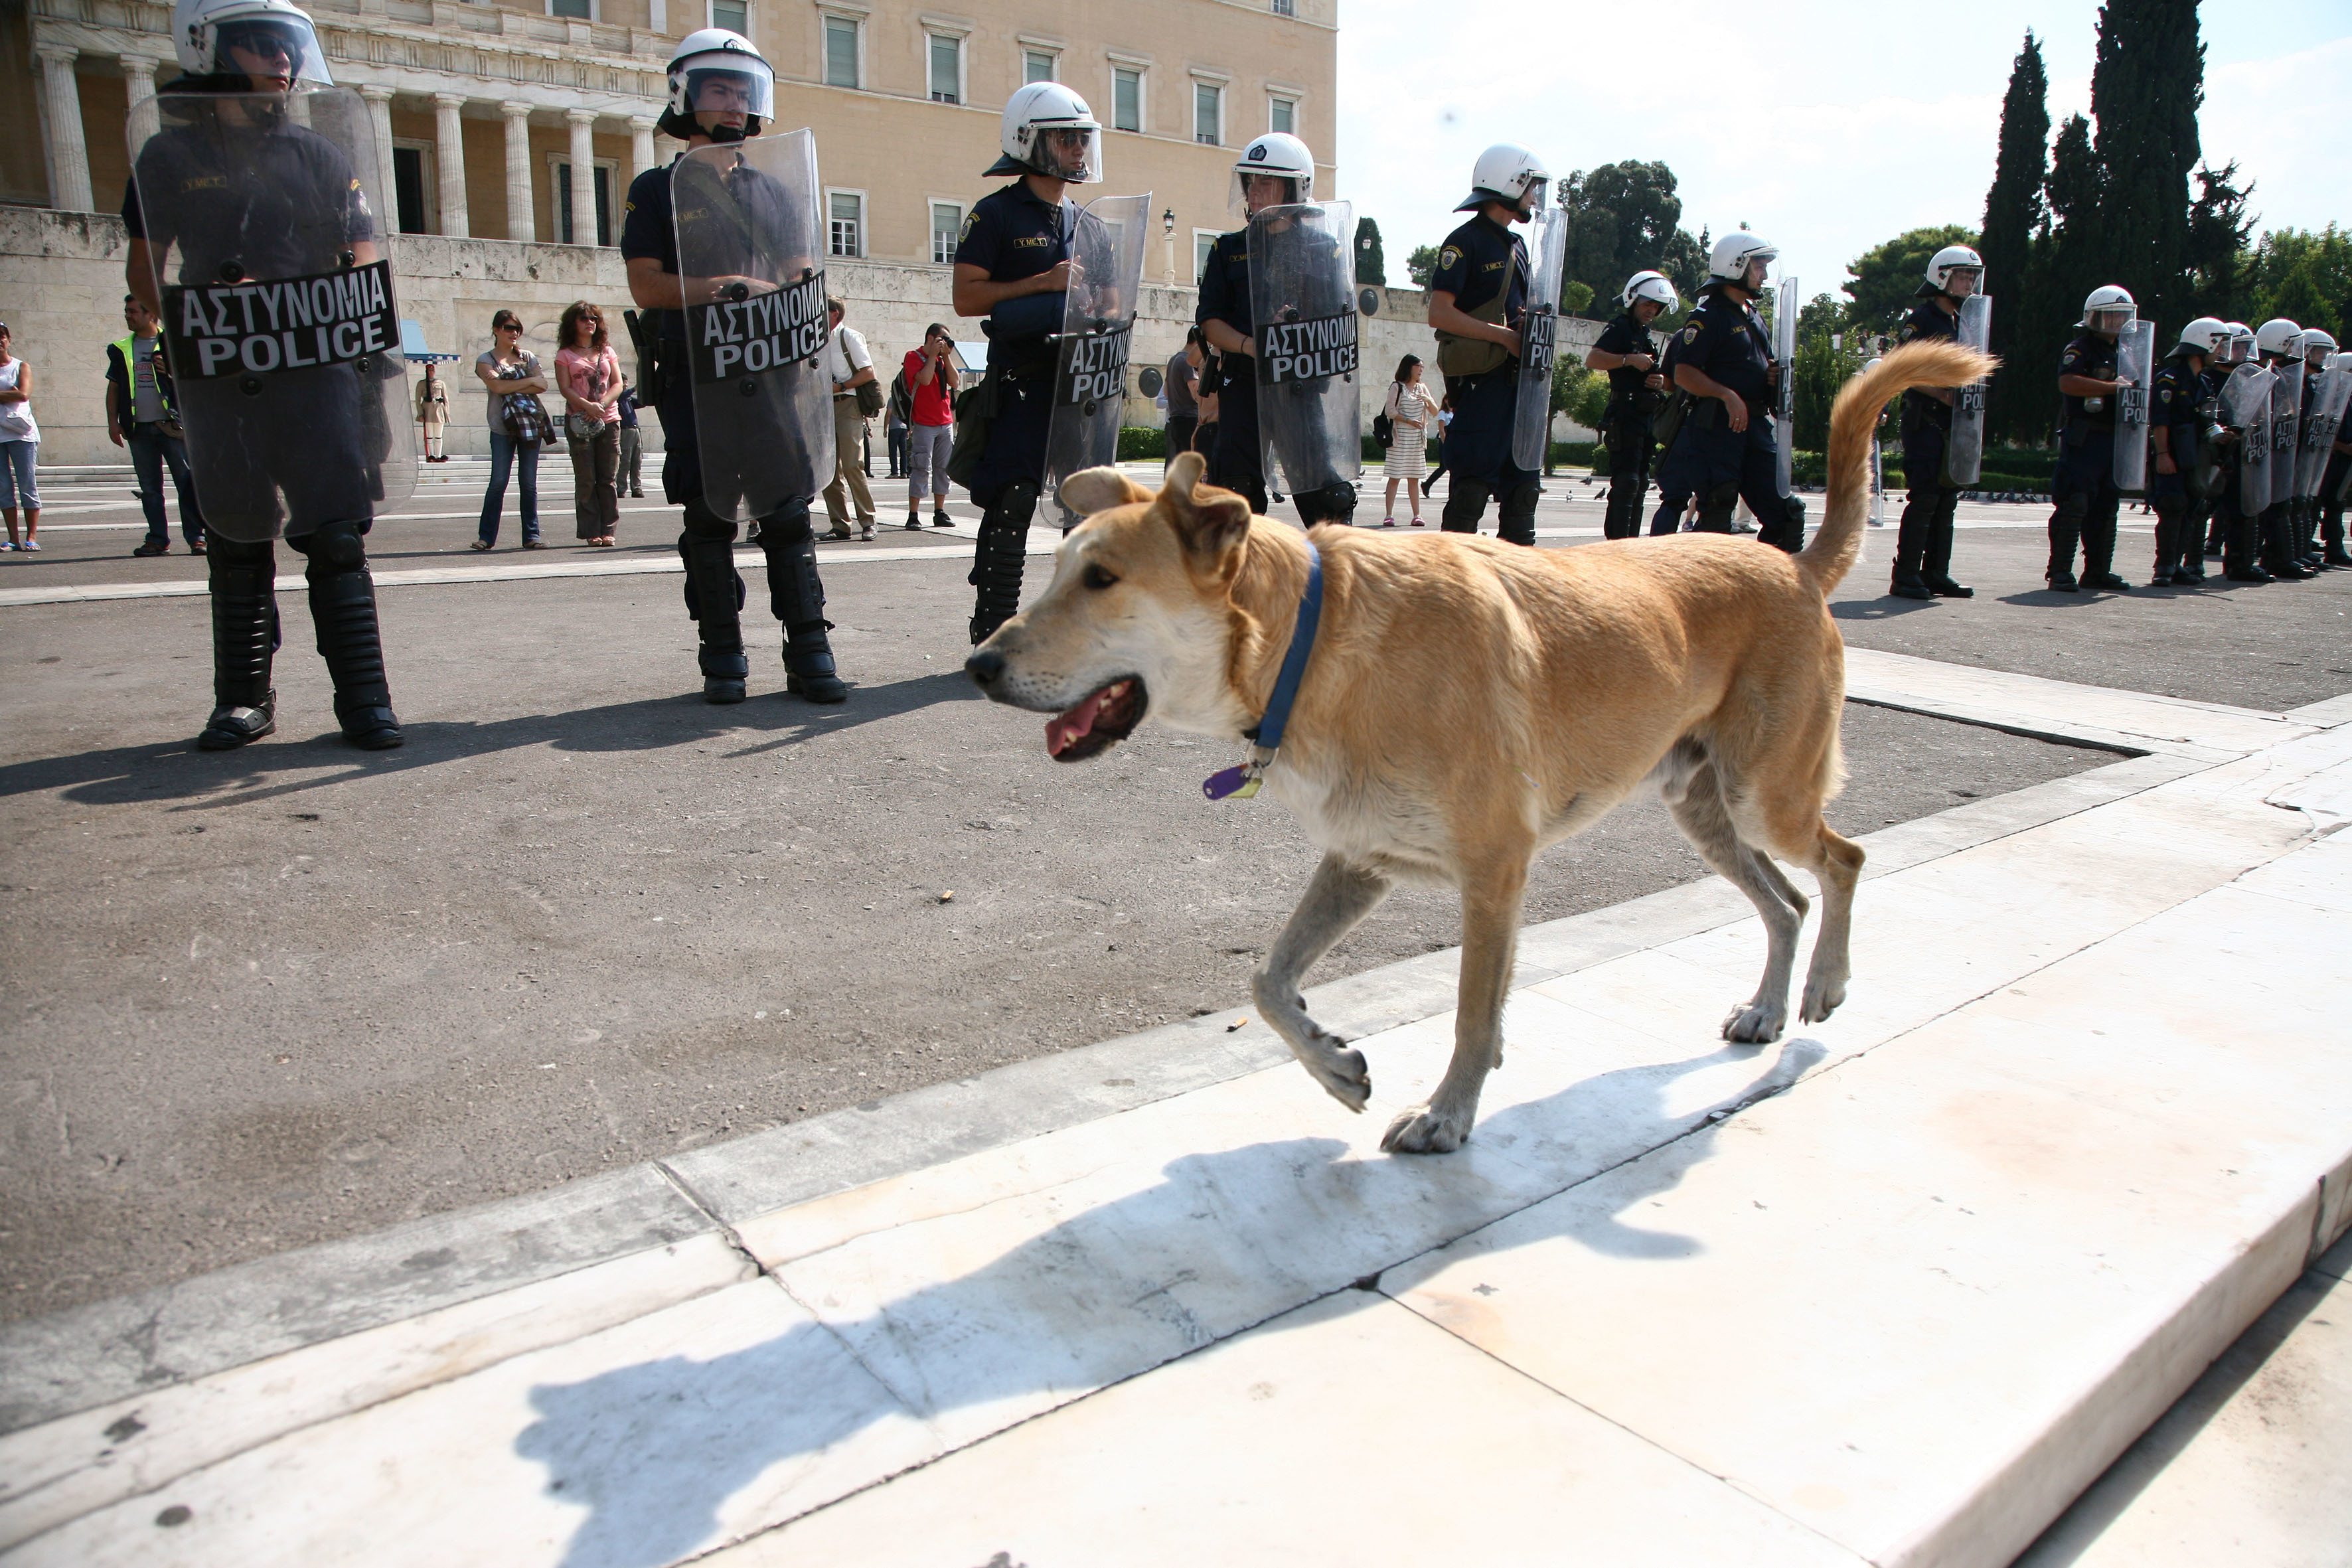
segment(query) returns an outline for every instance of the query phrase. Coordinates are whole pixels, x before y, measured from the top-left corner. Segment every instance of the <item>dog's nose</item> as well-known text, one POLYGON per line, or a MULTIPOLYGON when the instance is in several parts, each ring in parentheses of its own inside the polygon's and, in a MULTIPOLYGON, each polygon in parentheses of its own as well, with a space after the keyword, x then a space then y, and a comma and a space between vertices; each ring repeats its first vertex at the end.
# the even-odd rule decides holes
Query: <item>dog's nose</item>
POLYGON ((990 687, 1003 675, 1006 661, 1002 654, 992 650, 983 649, 970 656, 965 668, 977 685, 984 689, 990 687))

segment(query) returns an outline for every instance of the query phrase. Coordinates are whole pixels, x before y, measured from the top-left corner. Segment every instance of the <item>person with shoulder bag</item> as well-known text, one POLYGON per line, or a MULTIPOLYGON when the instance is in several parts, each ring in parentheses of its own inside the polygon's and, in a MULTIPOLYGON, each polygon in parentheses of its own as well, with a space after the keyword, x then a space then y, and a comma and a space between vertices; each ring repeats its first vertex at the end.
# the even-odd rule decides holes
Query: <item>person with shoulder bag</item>
POLYGON ((1413 527, 1425 525, 1421 512, 1427 435, 1437 416, 1436 403, 1423 381, 1424 366, 1418 355, 1404 355, 1386 397, 1382 418, 1387 422, 1388 435, 1383 469, 1387 483, 1382 527, 1395 527, 1394 503, 1400 480, 1406 486, 1413 527))
POLYGON ((845 324, 845 307, 837 297, 826 300, 831 330, 824 350, 833 387, 836 460, 835 476, 823 493, 831 523, 830 538, 852 538, 850 512, 855 511, 857 536, 869 540, 875 536, 876 507, 863 464, 863 448, 867 419, 883 410, 885 395, 861 333, 845 324))
POLYGON ((472 549, 488 552, 496 544, 509 475, 513 472, 519 483, 523 550, 541 548, 537 500, 537 470, 541 447, 552 431, 538 395, 550 385, 535 355, 521 346, 522 324, 514 311, 501 309, 492 318, 493 348, 478 356, 474 369, 486 388, 492 468, 472 549))
POLYGON ((617 488, 621 422, 616 405, 622 384, 618 357, 610 346, 602 311, 583 300, 566 308, 560 328, 562 345, 556 356, 557 381, 566 404, 565 427, 575 479, 575 525, 577 537, 593 547, 612 548, 619 512, 617 488))

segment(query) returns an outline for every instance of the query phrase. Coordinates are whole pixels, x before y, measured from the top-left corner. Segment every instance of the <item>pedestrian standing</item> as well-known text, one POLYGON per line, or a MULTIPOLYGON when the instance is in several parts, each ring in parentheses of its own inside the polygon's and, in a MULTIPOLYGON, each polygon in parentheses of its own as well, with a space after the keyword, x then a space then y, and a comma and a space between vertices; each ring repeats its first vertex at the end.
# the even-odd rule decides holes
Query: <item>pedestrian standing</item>
POLYGON ((901 374, 911 390, 910 417, 908 427, 908 530, 920 529, 919 506, 926 493, 931 497, 933 527, 945 528, 952 526, 944 508, 949 487, 947 465, 952 445, 954 400, 958 388, 958 374, 952 362, 953 342, 947 327, 935 321, 927 328, 922 346, 908 353, 901 374))
POLYGON ((912 399, 905 370, 901 368, 891 382, 886 410, 886 432, 889 466, 889 479, 907 478, 907 466, 909 457, 909 430, 912 399))
MULTIPOLYGON (((1960 489, 1949 478, 1947 454, 1958 389, 1924 386, 1908 389, 1902 399, 1906 496, 1891 575, 1890 595, 1914 600, 1973 597, 1973 591, 1957 583, 1948 574, 1960 489)), ((1982 290, 1982 258, 1971 247, 1955 245, 1937 250, 1915 294, 1920 300, 1898 333, 1897 342, 1939 340, 1958 341, 1960 301, 1982 290)))
POLYGON ((115 445, 127 447, 132 460, 147 528, 145 539, 131 553, 141 558, 168 553, 169 526, 163 493, 163 472, 168 467, 180 504, 184 537, 192 554, 206 554, 205 529, 189 464, 156 319, 135 294, 125 294, 122 312, 129 334, 109 345, 107 365, 109 434, 115 445))
POLYGON ((642 499, 642 447, 637 402, 637 389, 628 377, 623 374, 621 394, 614 405, 620 423, 619 447, 619 465, 615 479, 616 489, 633 498, 642 499))
POLYGON ((1612 540, 1639 536, 1655 445, 1651 426, 1666 385, 1650 333, 1653 323, 1680 303, 1671 281, 1654 269, 1634 273, 1622 292, 1622 311, 1604 330, 1585 357, 1586 367, 1607 372, 1611 387, 1601 430, 1610 462, 1610 484, 1604 517, 1604 537, 1612 540))
POLYGON ((1438 363, 1457 416, 1448 427, 1444 466, 1454 477, 1440 525, 1448 531, 1475 533, 1490 496, 1497 500, 1499 537, 1531 548, 1540 479, 1514 462, 1512 453, 1520 362, 1519 318, 1525 306, 1529 273, 1526 247, 1510 226, 1528 220, 1550 177, 1532 152, 1514 144, 1496 144, 1481 154, 1474 167, 1471 193, 1454 210, 1474 215, 1446 237, 1429 287, 1427 321, 1438 336, 1438 363))
POLYGON ((522 323, 512 310, 501 310, 493 316, 493 348, 477 357, 475 371, 485 388, 492 466, 472 550, 489 551, 496 543, 509 471, 519 484, 523 550, 541 548, 537 497, 537 469, 547 421, 538 397, 550 384, 534 353, 521 347, 522 323))
POLYGON ((1391 437, 1383 466, 1386 480, 1383 527, 1395 527, 1394 505, 1400 481, 1407 488, 1412 526, 1424 526, 1421 511, 1425 444, 1436 410, 1423 381, 1423 365, 1417 354, 1404 354, 1387 395, 1384 411, 1390 422, 1391 437))
POLYGON ((2062 353, 2058 386, 2064 405, 2059 435, 2060 452, 2053 481, 2053 510, 2048 525, 2051 549, 2046 578, 2053 592, 2074 593, 2088 589, 2124 592, 2130 586, 2111 570, 2121 497, 2114 477, 2115 405, 2119 391, 2117 339, 2137 317, 2136 303, 2126 289, 2108 284, 2088 294, 2077 331, 2062 353), (2078 546, 2085 569, 2079 581, 2072 569, 2078 546))
POLYGON ((620 416, 614 405, 620 395, 621 373, 601 310, 583 300, 568 306, 561 320, 556 366, 557 388, 566 402, 565 431, 575 479, 575 535, 593 547, 613 548, 619 512, 616 483, 619 463, 620 416))
POLYGON ((0 512, 5 514, 8 551, 39 551, 37 536, 40 505, 36 472, 39 433, 31 405, 34 377, 23 360, 12 356, 10 330, 0 321, 0 512), (23 518, 23 533, 19 533, 20 510, 23 518))
POLYGON ((1189 449, 1200 423, 1198 390, 1205 347, 1200 326, 1189 326, 1184 347, 1168 362, 1163 384, 1168 411, 1163 454, 1163 474, 1178 454, 1189 449))
POLYGON ((845 309, 839 298, 828 298, 827 310, 832 329, 825 351, 832 384, 836 459, 834 478, 824 492, 833 539, 852 538, 850 513, 854 507, 857 538, 873 539, 876 522, 876 509, 866 470, 865 447, 869 413, 865 405, 868 398, 878 398, 881 391, 863 334, 845 324, 845 309), (872 394, 861 394, 860 387, 874 386, 872 394))
POLYGON ((436 463, 446 461, 444 450, 445 433, 448 414, 446 384, 437 377, 436 364, 428 359, 424 365, 424 376, 416 391, 416 415, 421 429, 425 461, 436 463))

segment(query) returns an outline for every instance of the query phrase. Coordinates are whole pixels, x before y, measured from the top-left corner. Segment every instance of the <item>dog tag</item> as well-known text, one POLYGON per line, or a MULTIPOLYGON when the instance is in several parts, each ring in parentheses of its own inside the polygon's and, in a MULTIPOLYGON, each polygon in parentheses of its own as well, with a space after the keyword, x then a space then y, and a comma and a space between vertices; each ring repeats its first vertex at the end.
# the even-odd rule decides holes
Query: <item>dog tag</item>
POLYGON ((1236 765, 1217 772, 1202 782, 1202 790, 1205 797, 1213 802, 1238 794, 1242 798, 1248 798, 1256 793, 1258 781, 1244 765, 1236 765))

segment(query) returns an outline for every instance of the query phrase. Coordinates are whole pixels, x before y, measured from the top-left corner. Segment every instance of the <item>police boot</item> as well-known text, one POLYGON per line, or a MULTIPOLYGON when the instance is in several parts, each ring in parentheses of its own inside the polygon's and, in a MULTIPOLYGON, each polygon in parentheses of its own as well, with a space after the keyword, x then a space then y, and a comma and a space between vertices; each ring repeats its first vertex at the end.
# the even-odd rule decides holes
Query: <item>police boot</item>
POLYGON ((698 498, 688 503, 686 530, 681 534, 677 547, 686 568, 684 591, 687 611, 698 627, 698 663, 704 679, 704 700, 716 705, 742 702, 747 696, 748 665, 741 637, 740 614, 747 590, 733 563, 734 523, 716 517, 698 498))
POLYGON ((1647 486, 1645 482, 1631 475, 1612 477, 1604 520, 1604 536, 1610 539, 1627 539, 1640 535, 1647 486))
POLYGON ((969 627, 972 645, 982 643, 1019 611, 1029 525, 1038 500, 1038 487, 1024 481, 1006 486, 981 519, 974 569, 967 579, 976 589, 975 610, 969 627))
POLYGON ((2231 582, 2259 584, 2273 581, 2271 574, 2258 564, 2259 523, 2253 519, 2236 514, 2227 521, 2225 531, 2225 579, 2231 582))
POLYGON ((2302 566, 2294 558, 2291 524, 2283 508, 2272 508, 2263 514, 2259 526, 2262 547, 2262 565, 2273 577, 2291 581, 2305 581, 2315 574, 2302 566))
POLYGON ((2045 578, 2053 592, 2074 593, 2081 591, 2073 571, 2074 557, 2080 540, 2080 525, 2075 516, 2064 511, 2054 512, 2048 526, 2051 549, 2045 578))
POLYGON ((1506 542, 1530 547, 1535 545, 1535 515, 1541 490, 1540 480, 1530 477, 1516 485, 1502 500, 1498 508, 1498 537, 1506 542))
POLYGON ((1476 534, 1490 494, 1488 485, 1456 475, 1441 515, 1441 527, 1444 531, 1476 534))
POLYGON ((772 612, 785 628, 786 641, 782 655, 787 673, 787 690, 814 703, 830 704, 845 701, 847 689, 837 674, 827 635, 832 624, 824 618, 824 594, 818 570, 807 505, 803 504, 762 520, 760 542, 766 556, 772 612))
POLYGON ((2352 554, 2346 551, 2346 531, 2340 512, 2322 517, 2321 529, 2324 542, 2323 560, 2328 565, 2340 568, 2352 566, 2352 554))
POLYGON ((1928 531, 1922 574, 1930 591, 1938 597, 1973 598, 1973 589, 1958 583, 1949 574, 1949 564, 1955 542, 1956 513, 1959 497, 1957 491, 1946 491, 1928 531))
POLYGON ((1931 600, 1934 596, 1925 576, 1925 564, 1930 536, 1933 531, 1932 504, 1924 489, 1915 492, 1901 514, 1889 591, 1891 595, 1915 600, 1931 600))
POLYGON ((2326 570, 2328 565, 2324 557, 2318 541, 2319 522, 2315 501, 2299 499, 2295 503, 2301 558, 2306 567, 2315 572, 2326 570))
POLYGON ((2112 570, 2114 552, 2117 539, 2117 521, 2112 517, 2084 520, 2081 531, 2084 565, 2081 584, 2084 589, 2114 592, 2128 592, 2131 584, 2112 570))
POLYGON ((1300 493, 1295 497, 1303 521, 1308 529, 1319 525, 1352 526, 1352 517, 1359 500, 1357 487, 1344 482, 1337 482, 1312 491, 1300 493))
POLYGON ((393 710, 383 665, 373 580, 366 564, 363 540, 355 523, 327 523, 305 539, 289 542, 306 553, 310 604, 320 653, 327 665, 334 689, 334 710, 344 735, 361 749, 380 750, 400 747, 405 740, 393 710))
POLYGON ((236 748, 274 731, 274 691, 270 687, 271 658, 279 638, 274 588, 274 552, 268 541, 253 543, 232 541, 215 533, 209 542, 208 573, 214 636, 215 708, 195 742, 201 750, 217 751, 236 748))
POLYGON ((2150 586, 2164 586, 2175 582, 2181 552, 2183 520, 2178 510, 2168 510, 2160 505, 2156 509, 2154 563, 2151 570, 2150 586))

